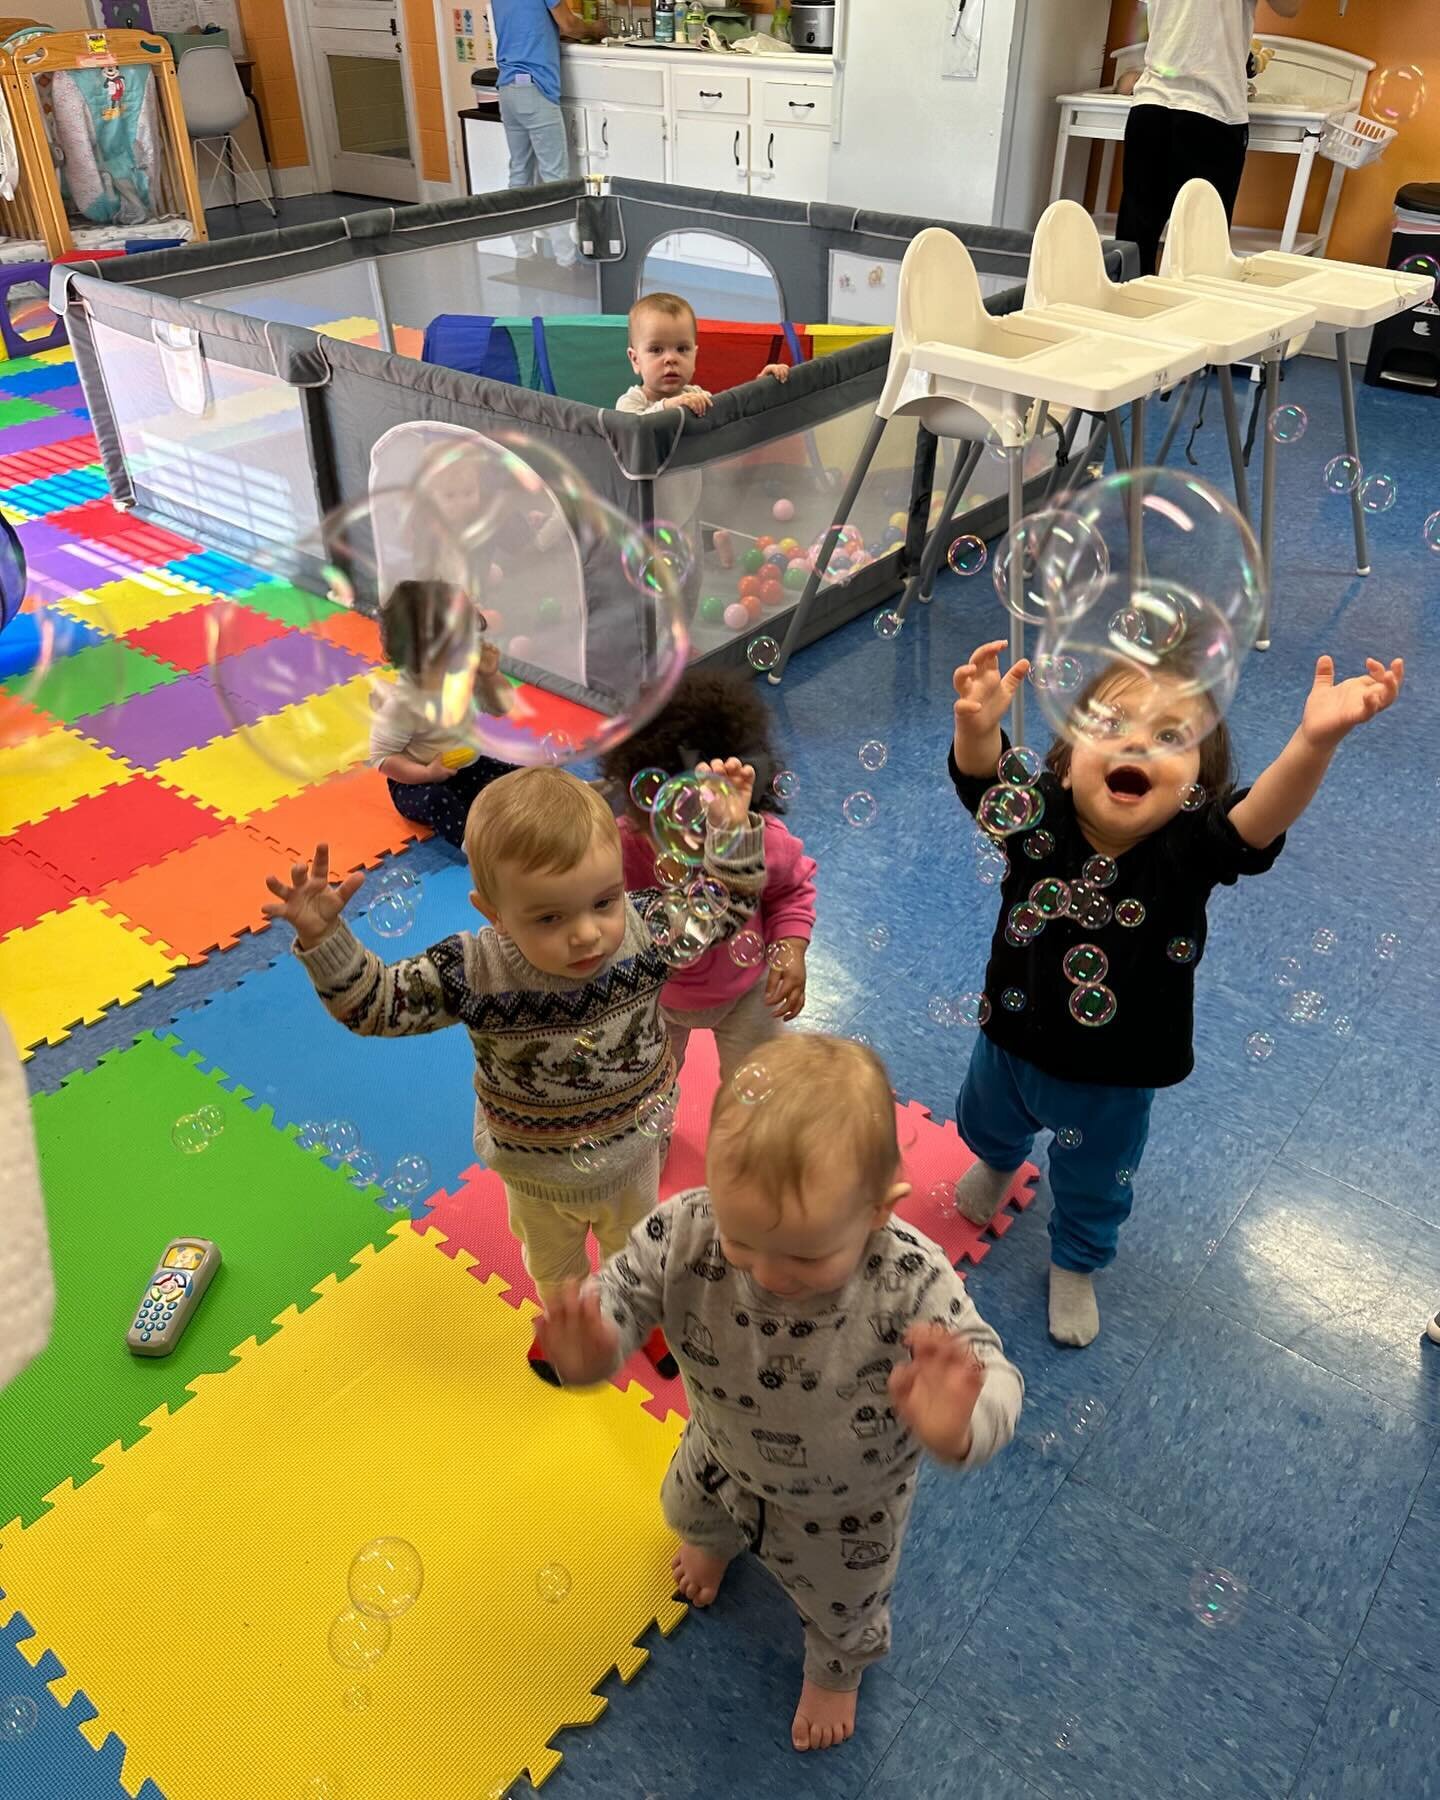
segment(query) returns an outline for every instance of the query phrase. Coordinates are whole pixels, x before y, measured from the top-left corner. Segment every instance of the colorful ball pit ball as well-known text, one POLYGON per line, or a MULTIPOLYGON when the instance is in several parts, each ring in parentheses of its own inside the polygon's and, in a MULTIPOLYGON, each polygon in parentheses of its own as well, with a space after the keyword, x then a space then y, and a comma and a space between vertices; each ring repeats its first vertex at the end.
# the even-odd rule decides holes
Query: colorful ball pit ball
POLYGON ((772 515, 778 522, 788 522, 794 518, 796 509, 793 501, 783 497, 775 501, 772 507, 772 515))
POLYGON ((784 552, 787 558, 792 558, 801 553, 801 547, 797 539, 793 537, 782 538, 777 547, 780 551, 784 552))
POLYGON ((764 562, 764 551, 758 545, 745 551, 740 560, 740 566, 744 573, 753 574, 760 569, 764 562))
POLYGON ((747 630, 751 624, 751 615, 745 606, 737 601, 726 607, 723 616, 723 621, 727 628, 735 632, 747 630))
POLYGON ((754 596, 758 598, 762 584, 760 576, 756 574, 746 574, 740 581, 738 591, 741 600, 754 596))
POLYGON ((783 587, 788 590, 797 592, 803 590, 808 579, 809 571, 803 562, 795 562, 788 568, 783 578, 783 587))
POLYGON ((702 598, 699 610, 701 620, 710 624, 719 624, 723 622, 730 604, 721 596, 711 594, 702 598))

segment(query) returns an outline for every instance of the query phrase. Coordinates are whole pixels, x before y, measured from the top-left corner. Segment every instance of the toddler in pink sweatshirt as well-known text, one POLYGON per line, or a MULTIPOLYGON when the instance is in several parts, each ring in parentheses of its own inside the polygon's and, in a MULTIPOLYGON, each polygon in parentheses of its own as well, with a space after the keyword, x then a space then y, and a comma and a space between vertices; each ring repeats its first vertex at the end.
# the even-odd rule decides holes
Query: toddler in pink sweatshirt
POLYGON ((760 904, 749 925, 765 944, 764 960, 735 959, 730 942, 715 945, 689 966, 675 970, 661 992, 661 1002, 678 1070, 693 1029, 714 1032, 722 1082, 727 1081, 757 1046, 775 1035, 781 1022, 795 1019, 805 1005, 806 957, 815 917, 815 863, 780 818, 771 783, 778 764, 770 739, 770 713, 749 682, 731 676, 695 671, 684 676, 666 708, 647 726, 601 758, 601 773, 624 808, 619 821, 626 888, 634 891, 662 886, 656 871, 657 849, 646 812, 630 798, 630 783, 640 771, 656 767, 669 775, 694 767, 704 745, 722 741, 736 745, 735 754, 756 767, 754 807, 763 825, 766 878, 760 904))

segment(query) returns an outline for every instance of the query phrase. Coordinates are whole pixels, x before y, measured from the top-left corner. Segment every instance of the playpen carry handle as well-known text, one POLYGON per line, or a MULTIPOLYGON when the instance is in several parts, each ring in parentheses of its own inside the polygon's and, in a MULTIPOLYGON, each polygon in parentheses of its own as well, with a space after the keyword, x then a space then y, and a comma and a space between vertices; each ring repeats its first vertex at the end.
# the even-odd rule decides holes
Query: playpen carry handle
POLYGON ((806 359, 803 343, 794 324, 788 321, 782 321, 782 328, 790 353, 792 364, 799 367, 806 359))
POLYGON ((536 361, 536 372, 541 392, 554 396, 557 392, 549 359, 544 316, 532 316, 532 337, 536 361))

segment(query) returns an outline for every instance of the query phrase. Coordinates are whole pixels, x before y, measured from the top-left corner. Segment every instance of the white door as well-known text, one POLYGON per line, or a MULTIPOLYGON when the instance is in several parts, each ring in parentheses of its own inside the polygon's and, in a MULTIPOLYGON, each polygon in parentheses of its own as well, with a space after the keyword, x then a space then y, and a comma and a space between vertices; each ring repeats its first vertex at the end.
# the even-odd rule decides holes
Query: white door
POLYGON ((754 130, 750 173, 753 192, 758 195, 809 202, 823 202, 827 196, 830 153, 830 133, 824 130, 796 127, 761 125, 754 130))
POLYGON ((694 117, 682 115, 676 118, 672 165, 672 181, 678 185, 742 194, 749 192, 750 127, 747 123, 716 117, 694 117))
POLYGON ((586 108, 586 135, 589 173, 598 176, 619 176, 656 181, 665 181, 665 127, 663 114, 653 110, 591 105, 586 108))
POLYGON ((311 0, 305 7, 332 189, 411 203, 418 198, 418 173, 414 158, 414 136, 403 63, 403 20, 397 0, 311 0))

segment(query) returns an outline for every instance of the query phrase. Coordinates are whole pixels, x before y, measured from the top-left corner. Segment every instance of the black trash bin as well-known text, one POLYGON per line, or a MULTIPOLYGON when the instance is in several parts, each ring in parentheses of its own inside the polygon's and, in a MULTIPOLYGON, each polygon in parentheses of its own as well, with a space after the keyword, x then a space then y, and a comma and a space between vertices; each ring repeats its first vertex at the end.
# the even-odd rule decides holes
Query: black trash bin
MULTIPOLYGON (((1440 302, 1434 300, 1375 326, 1364 378, 1369 385, 1399 388, 1440 396, 1440 302)), ((1401 188, 1396 196, 1396 222, 1386 266, 1397 269, 1409 263, 1440 275, 1440 183, 1412 183, 1401 188)))

